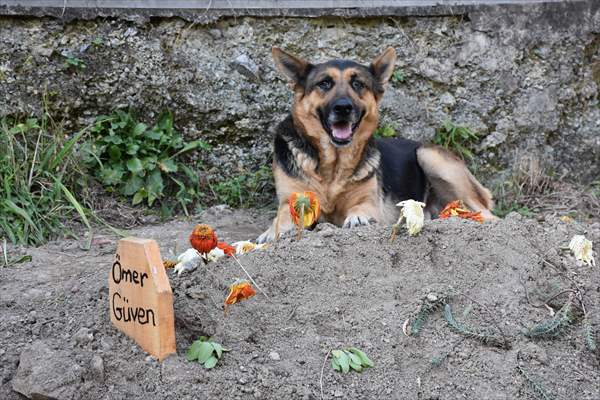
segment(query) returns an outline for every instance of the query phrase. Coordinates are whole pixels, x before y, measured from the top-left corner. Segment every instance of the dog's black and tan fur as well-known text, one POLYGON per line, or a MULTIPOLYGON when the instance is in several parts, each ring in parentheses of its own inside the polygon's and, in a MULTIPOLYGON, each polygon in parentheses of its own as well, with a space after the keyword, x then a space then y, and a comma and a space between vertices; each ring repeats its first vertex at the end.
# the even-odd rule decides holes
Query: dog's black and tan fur
POLYGON ((269 230, 259 237, 259 242, 271 241, 276 235, 293 229, 287 202, 292 192, 313 191, 320 200, 322 219, 340 226, 351 227, 377 222, 391 224, 397 219, 399 210, 395 205, 398 201, 410 199, 426 202, 428 215, 435 215, 446 202, 459 199, 472 210, 481 211, 485 219, 495 219, 490 211, 492 204, 490 192, 477 181, 458 157, 440 147, 422 144, 406 139, 376 139, 372 136, 379 123, 378 105, 383 96, 384 88, 394 69, 396 51, 390 47, 367 67, 349 60, 334 60, 319 64, 312 64, 274 47, 273 56, 278 69, 292 82, 294 89, 294 100, 291 114, 277 127, 274 145, 273 169, 279 205, 278 214, 269 230))

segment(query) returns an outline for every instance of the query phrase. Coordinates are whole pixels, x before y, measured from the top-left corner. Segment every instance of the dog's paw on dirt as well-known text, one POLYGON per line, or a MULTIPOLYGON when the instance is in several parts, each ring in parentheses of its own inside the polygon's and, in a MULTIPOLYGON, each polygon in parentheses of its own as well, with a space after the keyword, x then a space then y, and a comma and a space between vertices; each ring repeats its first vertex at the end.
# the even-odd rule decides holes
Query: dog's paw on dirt
POLYGON ((360 226, 366 226, 370 225, 371 222, 374 222, 374 220, 369 218, 370 217, 359 215, 349 215, 345 220, 343 226, 343 228, 352 228, 360 226))

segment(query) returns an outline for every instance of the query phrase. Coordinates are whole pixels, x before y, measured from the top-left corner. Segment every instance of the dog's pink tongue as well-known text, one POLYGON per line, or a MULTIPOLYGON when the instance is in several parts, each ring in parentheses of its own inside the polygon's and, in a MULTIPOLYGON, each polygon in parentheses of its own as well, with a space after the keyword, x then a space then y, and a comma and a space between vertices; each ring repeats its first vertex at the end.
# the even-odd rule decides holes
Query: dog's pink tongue
POLYGON ((332 129, 332 133, 335 138, 340 139, 347 139, 351 136, 352 132, 351 125, 350 123, 344 123, 342 124, 333 124, 332 129))

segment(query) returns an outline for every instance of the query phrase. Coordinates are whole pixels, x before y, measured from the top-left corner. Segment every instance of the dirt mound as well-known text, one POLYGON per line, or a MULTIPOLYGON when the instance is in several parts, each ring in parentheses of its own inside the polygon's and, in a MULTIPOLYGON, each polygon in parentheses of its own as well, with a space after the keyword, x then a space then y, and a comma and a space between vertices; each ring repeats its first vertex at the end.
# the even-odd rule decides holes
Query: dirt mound
MULTIPOLYGON (((500 222, 482 225, 464 220, 431 220, 418 237, 399 236, 392 244, 389 240, 390 228, 377 226, 346 230, 323 224, 300 240, 283 239, 266 249, 239 257, 242 263, 266 293, 234 306, 225 317, 222 305, 229 283, 245 275, 232 259, 224 259, 180 277, 170 275, 175 301, 178 355, 159 363, 145 354, 109 324, 107 276, 114 250, 114 241, 92 254, 55 244, 33 250, 33 263, 1 271, 0 309, 6 326, 0 334, 2 373, 1 398, 19 398, 11 388, 33 388, 64 398, 157 399, 206 398, 321 399, 321 369, 328 350, 355 346, 366 352, 376 365, 360 373, 339 374, 326 363, 322 376, 323 398, 380 399, 534 399, 543 391, 553 398, 598 399, 600 380, 598 372, 600 353, 586 348, 585 325, 575 297, 571 322, 553 336, 535 339, 524 335, 530 327, 552 317, 546 303, 557 313, 573 293, 556 294, 572 288, 582 293, 593 332, 600 332, 600 267, 578 266, 569 253, 561 250, 577 232, 600 244, 600 227, 553 221, 539 223, 513 214, 500 222), (231 349, 211 371, 185 359, 185 349, 202 334, 231 349), (472 336, 452 329, 444 318, 442 304, 425 319, 418 316, 423 304, 436 304, 444 297, 460 327, 471 330, 472 336), (408 317, 409 325, 424 321, 418 335, 405 337, 401 328, 408 317), (56 377, 45 375, 34 367, 49 360, 56 377), (476 335, 492 336, 495 340, 483 341, 476 335)), ((224 217, 220 213, 204 214, 203 220, 213 224, 224 239, 254 238, 267 224, 268 219, 234 211, 224 217)), ((184 250, 192 223, 177 222, 134 232, 138 235, 157 239, 165 256, 171 249, 184 250)))

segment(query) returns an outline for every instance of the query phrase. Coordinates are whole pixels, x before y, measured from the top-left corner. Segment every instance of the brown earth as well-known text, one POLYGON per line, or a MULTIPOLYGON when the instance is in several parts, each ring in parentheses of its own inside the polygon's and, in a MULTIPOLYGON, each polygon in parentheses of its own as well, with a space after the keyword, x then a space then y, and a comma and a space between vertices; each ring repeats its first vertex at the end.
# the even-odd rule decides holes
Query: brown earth
MULTIPOLYGON (((0 270, 0 306, 2 329, 0 333, 0 399, 23 399, 12 387, 29 390, 40 398, 75 399, 321 399, 531 399, 544 398, 541 392, 554 399, 600 399, 600 352, 587 349, 581 312, 577 312, 573 323, 554 337, 533 340, 522 334, 527 328, 551 317, 545 301, 556 311, 568 300, 569 292, 549 301, 550 296, 575 287, 582 294, 596 342, 600 328, 600 268, 577 264, 569 252, 562 249, 577 232, 600 244, 600 224, 567 223, 553 217, 542 223, 513 214, 496 223, 483 225, 463 220, 438 220, 428 222, 418 237, 408 237, 403 231, 393 243, 389 241, 390 227, 375 226, 344 231, 324 223, 300 240, 283 239, 264 250, 240 256, 241 262, 270 297, 261 294, 234 306, 225 317, 222 305, 230 282, 245 275, 232 259, 224 259, 179 277, 169 271, 174 294, 178 354, 160 363, 140 350, 132 341, 112 327, 109 321, 107 278, 117 241, 109 235, 97 237, 91 251, 80 250, 78 241, 58 241, 39 248, 20 249, 33 256, 33 261, 0 270), (402 326, 407 317, 413 323, 425 297, 448 295, 455 318, 466 325, 488 330, 510 342, 508 348, 495 347, 452 331, 438 310, 427 319, 418 336, 404 336, 402 326), (367 353, 376 365, 359 373, 341 374, 322 364, 330 349, 356 346, 367 353), (189 344, 203 334, 231 349, 212 371, 184 358, 189 344)), ((193 221, 176 221, 132 230, 133 235, 157 239, 164 257, 187 248, 186 238, 195 222, 210 222, 224 240, 231 241, 256 237, 268 225, 268 217, 252 212, 212 208, 193 221)))

